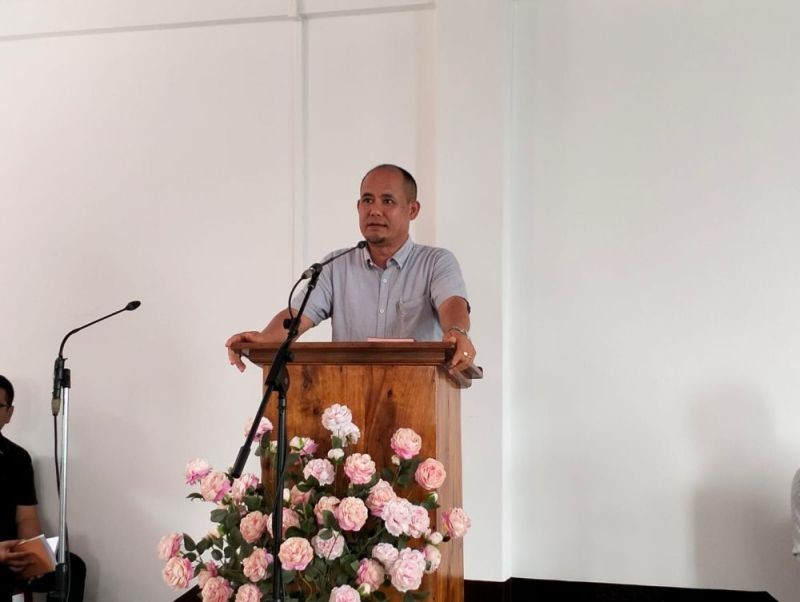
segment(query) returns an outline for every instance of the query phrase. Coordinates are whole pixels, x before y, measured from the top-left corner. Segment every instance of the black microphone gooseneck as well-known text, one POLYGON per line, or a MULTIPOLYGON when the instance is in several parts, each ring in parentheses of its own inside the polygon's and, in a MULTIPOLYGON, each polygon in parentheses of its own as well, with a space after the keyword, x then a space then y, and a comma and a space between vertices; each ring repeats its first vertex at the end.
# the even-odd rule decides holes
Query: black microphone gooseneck
POLYGON ((71 370, 65 367, 64 346, 69 337, 82 330, 122 312, 136 310, 142 303, 137 300, 130 302, 123 308, 70 331, 62 340, 54 367, 52 405, 52 412, 55 426, 57 415, 61 414, 61 460, 59 465, 58 452, 57 427, 55 431, 55 452, 57 488, 60 500, 59 517, 59 540, 57 554, 57 564, 55 572, 54 587, 47 599, 65 602, 69 596, 70 581, 68 532, 66 519, 67 497, 68 435, 69 393, 71 386, 71 370))

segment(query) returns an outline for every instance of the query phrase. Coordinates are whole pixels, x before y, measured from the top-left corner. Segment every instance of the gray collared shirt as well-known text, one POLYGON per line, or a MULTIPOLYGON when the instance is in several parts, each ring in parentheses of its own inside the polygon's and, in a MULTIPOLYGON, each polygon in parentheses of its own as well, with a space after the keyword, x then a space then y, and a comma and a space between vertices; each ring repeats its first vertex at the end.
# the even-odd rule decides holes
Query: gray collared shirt
MULTIPOLYGON (((448 297, 457 296, 467 299, 466 289, 458 263, 453 254, 445 249, 414 244, 410 238, 388 261, 386 269, 382 269, 372 261, 367 248, 356 250, 328 264, 324 269, 303 313, 316 325, 328 318, 332 318, 332 340, 337 341, 363 341, 370 337, 383 338, 412 338, 418 341, 436 341, 442 338, 437 309, 448 297)), ((292 299, 292 307, 298 309, 303 300, 304 289, 292 299)), ((342 251, 327 254, 326 259, 342 251)))

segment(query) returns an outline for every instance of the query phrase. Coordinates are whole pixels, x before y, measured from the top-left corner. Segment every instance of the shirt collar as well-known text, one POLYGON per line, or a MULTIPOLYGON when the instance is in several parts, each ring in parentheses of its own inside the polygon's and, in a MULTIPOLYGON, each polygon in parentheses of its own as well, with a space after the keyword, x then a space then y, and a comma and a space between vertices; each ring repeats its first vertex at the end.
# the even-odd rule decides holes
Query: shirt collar
MULTIPOLYGON (((414 244, 410 236, 406 241, 387 262, 387 264, 392 263, 396 264, 401 270, 413 250, 414 244)), ((370 267, 376 266, 375 265, 370 256, 368 248, 366 246, 363 251, 366 264, 370 267)))

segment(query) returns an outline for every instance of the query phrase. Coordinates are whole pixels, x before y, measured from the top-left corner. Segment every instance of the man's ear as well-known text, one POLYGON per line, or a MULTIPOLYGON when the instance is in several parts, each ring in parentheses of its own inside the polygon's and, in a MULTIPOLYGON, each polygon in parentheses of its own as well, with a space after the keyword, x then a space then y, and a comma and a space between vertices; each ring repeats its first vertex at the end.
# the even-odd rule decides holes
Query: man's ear
POLYGON ((419 214, 421 207, 420 203, 416 200, 410 202, 410 219, 414 221, 419 214))

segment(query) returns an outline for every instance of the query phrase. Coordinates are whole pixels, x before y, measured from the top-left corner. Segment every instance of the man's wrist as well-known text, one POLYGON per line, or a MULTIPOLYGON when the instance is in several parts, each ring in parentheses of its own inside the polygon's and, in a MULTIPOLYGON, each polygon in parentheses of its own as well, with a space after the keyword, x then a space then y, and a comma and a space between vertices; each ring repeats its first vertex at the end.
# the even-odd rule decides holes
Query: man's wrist
POLYGON ((463 335, 469 340, 470 340, 469 334, 467 330, 466 329, 459 326, 451 326, 447 329, 446 333, 453 332, 457 332, 463 335))

